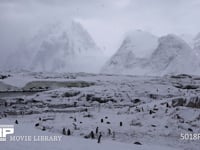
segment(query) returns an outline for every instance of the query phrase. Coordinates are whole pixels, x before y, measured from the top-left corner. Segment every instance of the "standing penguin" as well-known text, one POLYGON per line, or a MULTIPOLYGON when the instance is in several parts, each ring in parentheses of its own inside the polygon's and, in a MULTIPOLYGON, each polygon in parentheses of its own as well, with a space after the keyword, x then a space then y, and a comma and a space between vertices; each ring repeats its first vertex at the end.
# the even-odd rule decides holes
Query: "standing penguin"
POLYGON ((98 138, 98 142, 96 143, 100 143, 101 141, 101 139, 102 135, 100 131, 100 134, 98 138))

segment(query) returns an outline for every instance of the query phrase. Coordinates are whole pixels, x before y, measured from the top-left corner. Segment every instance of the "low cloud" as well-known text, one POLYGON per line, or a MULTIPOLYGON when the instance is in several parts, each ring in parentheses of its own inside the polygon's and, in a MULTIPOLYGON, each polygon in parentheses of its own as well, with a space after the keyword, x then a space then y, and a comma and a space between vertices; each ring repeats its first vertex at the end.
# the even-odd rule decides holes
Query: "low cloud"
POLYGON ((60 21, 65 21, 69 19, 74 19, 80 22, 88 31, 92 36, 98 45, 110 55, 118 48, 125 33, 131 30, 140 29, 152 32, 153 34, 160 35, 168 33, 175 33, 180 34, 185 33, 193 35, 200 31, 200 23, 199 19, 200 9, 200 0, 190 0, 192 1, 184 0, 83 0, 33 0, 0 0, 0 46, 1 56, 7 55, 11 51, 13 51, 23 37, 25 39, 43 25, 53 22, 60 21))

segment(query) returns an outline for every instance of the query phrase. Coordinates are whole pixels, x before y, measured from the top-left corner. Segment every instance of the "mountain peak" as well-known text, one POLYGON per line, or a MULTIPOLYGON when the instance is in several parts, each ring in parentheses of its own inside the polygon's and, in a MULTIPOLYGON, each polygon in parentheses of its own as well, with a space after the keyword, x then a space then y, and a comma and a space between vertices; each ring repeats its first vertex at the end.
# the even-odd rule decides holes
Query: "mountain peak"
POLYGON ((29 41, 24 42, 23 46, 18 49, 15 54, 11 55, 13 62, 9 62, 10 66, 8 64, 6 68, 16 68, 12 65, 18 64, 17 69, 23 69, 41 71, 77 72, 81 71, 88 72, 95 72, 99 71, 100 67, 98 63, 92 63, 97 59, 101 59, 101 52, 87 31, 83 28, 81 24, 74 21, 69 21, 65 23, 56 22, 52 24, 46 25, 43 27, 28 40, 29 41), (88 69, 89 64, 91 67, 88 69))
POLYGON ((180 66, 186 63, 185 62, 184 58, 189 57, 192 52, 192 50, 188 44, 183 40, 177 36, 173 34, 169 34, 160 38, 159 39, 159 44, 158 46, 152 55, 151 59, 150 57, 150 62, 152 70, 155 72, 160 72, 158 73, 164 72, 167 70, 168 73, 175 73, 180 71, 184 71, 184 69, 180 66), (176 67, 179 66, 180 68, 176 67), (182 68, 181 70, 179 69, 182 68), (180 64, 181 63, 183 64, 180 64))
POLYGON ((140 30, 135 30, 137 31, 133 31, 127 34, 120 47, 117 51, 111 58, 104 66, 102 69, 102 72, 107 73, 125 73, 125 74, 136 67, 142 65, 146 60, 146 59, 150 57, 152 53, 156 48, 158 44, 158 42, 157 37, 153 35, 150 33, 140 30))
POLYGON ((195 36, 194 41, 194 51, 195 49, 197 53, 200 54, 200 33, 199 33, 195 36))
POLYGON ((157 46, 158 43, 157 38, 157 37, 148 32, 140 30, 134 30, 136 31, 132 31, 126 34, 125 38, 122 43, 121 48, 120 46, 119 52, 132 52, 136 57, 141 58, 149 57, 153 51, 157 46))
MULTIPOLYGON (((104 74, 105 73, 130 74, 139 75, 159 75, 170 74, 191 73, 195 74, 199 72, 200 72, 199 68, 200 64, 198 58, 192 49, 186 42, 176 35, 172 34, 168 34, 168 35, 160 37, 158 40, 158 44, 156 48, 153 49, 153 53, 148 57, 141 58, 134 54, 135 47, 130 47, 131 44, 132 46, 132 41, 135 45, 135 41, 139 40, 134 40, 134 36, 132 36, 133 38, 128 37, 117 52, 116 53, 104 67, 103 70, 104 74), (129 45, 129 47, 125 46, 123 45, 129 45), (115 62, 116 63, 111 63, 111 62, 115 62)), ((146 40, 142 40, 143 39, 142 37, 141 42, 137 42, 138 46, 136 47, 141 47, 146 44, 146 40)), ((140 35, 141 35, 140 31, 136 33, 140 35)))
POLYGON ((187 43, 182 39, 176 35, 174 34, 168 34, 168 35, 160 37, 159 39, 159 43, 162 44, 168 45, 171 46, 169 45, 173 46, 181 44, 180 45, 182 44, 186 46, 186 44, 188 48, 189 44, 188 46, 187 43))

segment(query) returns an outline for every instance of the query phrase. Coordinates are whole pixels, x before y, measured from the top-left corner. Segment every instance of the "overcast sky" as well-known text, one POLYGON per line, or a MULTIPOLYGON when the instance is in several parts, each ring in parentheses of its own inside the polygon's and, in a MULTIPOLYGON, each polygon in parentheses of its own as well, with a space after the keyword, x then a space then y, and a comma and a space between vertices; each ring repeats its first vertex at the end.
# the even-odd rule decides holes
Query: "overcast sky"
POLYGON ((80 22, 87 30, 91 35, 100 48, 105 48, 110 53, 114 52, 119 46, 124 34, 131 30, 141 29, 144 30, 149 31, 156 35, 162 35, 168 33, 173 33, 180 34, 184 33, 189 34, 195 34, 200 31, 200 0, 0 0, 0 47, 1 55, 13 48, 18 43, 20 38, 24 37, 41 25, 47 23, 61 20, 62 21, 72 18, 80 22))

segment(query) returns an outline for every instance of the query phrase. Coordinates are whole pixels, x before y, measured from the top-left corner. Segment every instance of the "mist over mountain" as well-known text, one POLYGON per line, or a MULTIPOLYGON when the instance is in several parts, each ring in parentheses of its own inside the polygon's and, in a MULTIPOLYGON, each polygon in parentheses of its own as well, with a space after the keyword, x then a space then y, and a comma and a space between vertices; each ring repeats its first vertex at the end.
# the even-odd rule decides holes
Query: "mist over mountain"
POLYGON ((200 53, 200 33, 199 33, 194 37, 193 42, 193 48, 195 52, 199 57, 200 53))
POLYGON ((151 55, 157 46, 158 44, 158 38, 155 36, 147 32, 139 30, 134 31, 128 34, 127 35, 123 41, 122 44, 115 54, 109 59, 102 69, 103 74, 104 73, 114 73, 119 74, 123 73, 127 74, 140 74, 145 72, 144 68, 142 67, 146 62, 147 60, 151 55))
POLYGON ((10 54, 4 63, 4 70, 25 70, 51 72, 83 72, 117 74, 149 75, 182 74, 180 73, 195 74, 200 74, 200 61, 198 58, 200 51, 200 38, 199 33, 192 41, 190 36, 185 35, 181 35, 182 38, 174 34, 169 34, 160 38, 148 32, 140 30, 133 31, 128 33, 116 53, 106 62, 106 58, 100 48, 96 45, 94 41, 87 31, 82 26, 80 23, 73 21, 69 21, 65 23, 58 22, 46 25, 42 27, 35 33, 31 37, 26 39, 21 42, 14 52, 10 54), (186 41, 182 40, 183 37, 186 41))
MULTIPOLYGON (((177 36, 172 34, 167 35, 159 38, 158 40, 158 44, 155 43, 157 39, 153 36, 149 36, 149 34, 145 34, 142 31, 139 35, 134 33, 131 39, 129 35, 123 42, 122 45, 118 51, 111 58, 103 68, 102 71, 104 73, 124 74, 145 75, 154 75, 177 74, 185 73, 189 74, 200 74, 200 62, 197 54, 184 40, 177 36), (146 51, 150 53, 151 51, 151 55, 147 55, 147 56, 142 58, 141 56, 137 55, 137 51, 142 51, 145 46, 146 51), (142 42, 137 42, 139 38, 142 42), (142 34, 144 37, 140 38, 142 34)), ((197 43, 194 47, 198 48, 197 43)))
POLYGON ((175 35, 170 34, 168 35, 160 38, 159 40, 159 44, 158 46, 152 55, 148 62, 148 64, 152 70, 152 74, 179 74, 183 73, 192 74, 196 74, 200 72, 199 63, 200 65, 199 60, 197 56, 189 45, 183 40, 177 36, 175 35))
POLYGON ((87 31, 83 28, 81 24, 74 21, 70 21, 66 23, 56 23, 45 26, 38 31, 34 36, 27 40, 23 41, 14 53, 9 56, 5 65, 5 68, 9 70, 9 69, 14 70, 18 69, 18 70, 22 69, 38 71, 63 72, 98 72, 100 68, 103 63, 103 55, 102 51, 98 48, 93 40, 87 31), (101 59, 101 61, 97 60, 101 59))

